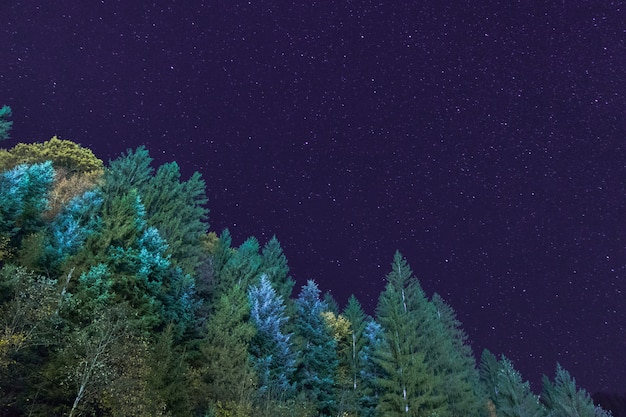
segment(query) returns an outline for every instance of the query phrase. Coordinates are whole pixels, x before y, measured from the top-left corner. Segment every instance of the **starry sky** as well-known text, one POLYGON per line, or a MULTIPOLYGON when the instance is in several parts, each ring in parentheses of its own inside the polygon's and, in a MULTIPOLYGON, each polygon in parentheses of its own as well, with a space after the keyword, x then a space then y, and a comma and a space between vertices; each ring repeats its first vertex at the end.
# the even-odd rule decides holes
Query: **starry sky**
POLYGON ((298 286, 313 278, 343 304, 353 292, 372 314, 396 248, 404 254, 428 295, 438 291, 456 310, 478 356, 484 347, 508 357, 538 392, 542 373, 553 377, 557 360, 588 391, 626 392, 626 147, 626 37, 623 1, 460 1, 456 2, 382 1, 140 1, 110 0, 88 2, 27 0, 0 3, 1 43, 0 102, 14 109, 12 138, 1 145, 47 140, 53 135, 78 142, 107 162, 129 148, 146 145, 157 164, 176 160, 185 177, 198 170, 207 182, 211 230, 230 229, 236 246, 253 234, 262 244, 275 234, 283 246, 298 286))

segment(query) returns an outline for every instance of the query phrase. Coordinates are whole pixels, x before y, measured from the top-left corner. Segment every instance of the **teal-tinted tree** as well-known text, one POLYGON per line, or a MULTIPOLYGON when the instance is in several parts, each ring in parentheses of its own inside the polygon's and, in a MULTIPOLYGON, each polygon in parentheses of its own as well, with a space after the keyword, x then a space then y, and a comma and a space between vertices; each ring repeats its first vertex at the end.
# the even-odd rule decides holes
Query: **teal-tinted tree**
POLYGON ((498 417, 540 417, 545 415, 545 409, 539 401, 539 398, 531 392, 528 381, 523 381, 521 376, 518 371, 514 369, 512 362, 503 356, 499 362, 500 368, 498 372, 496 388, 497 395, 495 404, 498 417))
POLYGON ((295 283, 289 275, 289 269, 287 259, 277 238, 274 235, 264 246, 262 250, 262 262, 261 269, 269 278, 273 286, 284 301, 288 300, 292 293, 293 287, 295 283))
POLYGON ((414 276, 408 264, 399 252, 395 252, 391 271, 387 276, 387 284, 380 297, 376 312, 378 321, 382 326, 388 345, 388 349, 376 352, 376 359, 386 373, 380 380, 381 392, 378 409, 384 416, 393 416, 448 415, 443 392, 441 375, 436 375, 426 362, 424 346, 428 346, 424 338, 431 334, 432 319, 429 315, 428 303, 418 281, 414 276))
POLYGON ((319 415, 324 416, 335 415, 336 405, 336 400, 334 396, 334 386, 337 369, 336 342, 330 330, 326 325, 322 314, 327 308, 324 302, 320 300, 320 291, 317 285, 313 280, 309 280, 302 288, 296 302, 297 314, 295 322, 295 343, 298 354, 297 358, 296 381, 298 390, 305 395, 305 399, 316 405, 319 415))
POLYGON ((208 210, 205 206, 208 200, 206 196, 205 183, 197 171, 187 181, 181 182, 180 168, 177 163, 173 162, 162 165, 158 168, 156 174, 148 180, 146 184, 138 187, 143 202, 146 208, 147 220, 148 224, 157 228, 168 242, 173 264, 182 268, 185 273, 194 274, 200 265, 202 254, 200 240, 206 233, 209 226, 207 222, 208 210))
POLYGON ((577 389, 575 379, 559 364, 557 364, 554 382, 552 382, 544 374, 543 381, 543 388, 540 398, 547 411, 546 417, 595 417, 599 415, 606 415, 607 412, 599 407, 595 406, 589 394, 583 389, 577 389))
POLYGON ((482 352, 478 367, 481 384, 485 391, 487 397, 495 406, 498 396, 498 376, 501 369, 501 365, 496 356, 492 354, 489 350, 486 349, 482 352))
POLYGON ((445 396, 450 416, 478 416, 486 410, 486 396, 481 386, 475 359, 471 348, 468 343, 468 336, 462 329, 454 311, 436 292, 432 298, 432 304, 435 308, 436 318, 433 326, 436 334, 433 338, 440 350, 438 356, 433 358, 436 364, 434 368, 437 373, 441 374, 444 381, 445 390, 442 392, 445 396))
POLYGON ((293 376, 295 369, 295 356, 291 343, 291 335, 285 332, 285 325, 288 320, 282 298, 274 289, 267 275, 263 274, 258 284, 251 287, 248 291, 248 300, 250 304, 250 309, 251 320, 256 329, 256 333, 250 344, 253 365, 258 377, 258 383, 257 394, 262 404, 273 401, 283 401, 294 396, 295 388, 293 381, 293 376))
POLYGON ((54 179, 55 172, 50 161, 30 165, 22 164, 0 174, 0 224, 0 235, 12 240, 12 246, 18 247, 21 239, 29 234, 37 232, 43 226, 42 214, 48 207, 48 194, 54 179))
POLYGON ((224 267, 219 271, 216 293, 219 294, 235 285, 239 286, 246 291, 251 284, 256 284, 260 276, 262 263, 262 257, 259 252, 260 247, 257 239, 253 237, 249 237, 229 256, 224 267))
POLYGON ((73 198, 59 213, 53 220, 49 226, 49 231, 46 236, 46 241, 45 252, 49 265, 55 267, 61 264, 70 256, 75 255, 84 244, 89 236, 100 230, 102 226, 100 212, 103 200, 100 192, 96 189, 87 191, 80 195, 73 198))
POLYGON ((375 320, 371 319, 366 322, 363 334, 364 340, 363 346, 359 354, 360 367, 359 376, 362 382, 357 388, 358 395, 359 415, 365 417, 374 417, 378 415, 377 409, 382 390, 380 381, 386 376, 385 371, 376 358, 377 352, 382 352, 389 351, 389 346, 385 339, 382 327, 375 320))
POLYGON ((0 109, 0 141, 8 139, 10 137, 9 133, 11 129, 13 123, 10 119, 12 115, 12 111, 10 106, 4 105, 0 109))

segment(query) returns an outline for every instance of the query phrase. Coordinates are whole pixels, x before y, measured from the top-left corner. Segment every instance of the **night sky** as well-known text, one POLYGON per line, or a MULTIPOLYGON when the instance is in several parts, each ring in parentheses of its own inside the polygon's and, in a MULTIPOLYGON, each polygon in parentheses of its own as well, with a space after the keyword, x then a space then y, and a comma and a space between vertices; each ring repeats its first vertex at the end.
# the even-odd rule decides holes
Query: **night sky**
POLYGON ((54 135, 78 142, 107 162, 129 148, 146 145, 157 165, 175 159, 186 177, 198 170, 207 182, 211 230, 230 229, 236 246, 253 234, 263 244, 275 233, 283 247, 298 286, 313 278, 343 304, 353 292, 372 314, 396 249, 404 254, 428 295, 438 291, 457 312, 478 356, 484 347, 508 357, 538 392, 542 373, 553 377, 557 360, 588 391, 626 392, 626 54, 624 1, 361 1, 69 1, 24 1, 0 3, 0 102, 14 109, 12 138, 1 145, 47 140, 54 135))

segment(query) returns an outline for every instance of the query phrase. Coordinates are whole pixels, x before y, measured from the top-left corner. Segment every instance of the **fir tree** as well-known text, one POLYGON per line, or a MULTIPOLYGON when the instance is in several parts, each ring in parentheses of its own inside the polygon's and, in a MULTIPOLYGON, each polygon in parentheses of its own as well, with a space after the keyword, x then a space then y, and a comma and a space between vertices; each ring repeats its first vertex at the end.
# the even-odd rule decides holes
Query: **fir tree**
POLYGON ((284 332, 284 328, 288 318, 285 314, 285 308, 282 298, 273 288, 267 275, 263 274, 258 285, 251 287, 248 292, 248 298, 251 308, 251 319, 256 328, 256 334, 251 343, 250 350, 252 354, 254 367, 259 379, 258 384, 258 395, 267 400, 273 400, 289 398, 294 395, 295 388, 292 381, 295 368, 295 357, 291 344, 291 335, 284 332))
POLYGON ((589 394, 583 389, 577 389, 575 381, 567 371, 557 364, 555 378, 553 384, 544 374, 543 381, 543 388, 541 396, 541 401, 547 409, 546 417, 593 417, 607 412, 595 406, 589 394))
POLYGON ((380 297, 377 309, 377 320, 383 327, 388 349, 376 351, 376 359, 386 374, 379 381, 382 390, 378 409, 386 416, 410 416, 427 415, 437 413, 442 414, 446 412, 444 400, 440 390, 441 380, 427 365, 425 359, 424 342, 423 337, 429 333, 427 328, 429 317, 425 316, 427 301, 419 284, 406 261, 399 252, 396 252, 392 265, 392 270, 387 277, 388 283, 380 297))
POLYGON ((262 252, 262 261, 261 270, 267 274, 274 288, 284 301, 288 300, 292 293, 293 287, 295 283, 289 275, 289 267, 281 246, 275 235, 264 245, 262 252))
POLYGON ((513 364, 506 357, 502 356, 496 384, 497 392, 495 405, 499 417, 542 417, 545 413, 545 409, 540 403, 538 397, 532 393, 528 382, 523 382, 521 376, 518 371, 514 369, 513 364))
POLYGON ((450 416, 464 416, 479 415, 486 405, 483 390, 480 384, 479 376, 472 350, 467 341, 467 334, 463 331, 454 311, 438 294, 434 294, 432 300, 436 313, 435 328, 439 335, 433 339, 441 350, 437 358, 438 366, 435 370, 443 376, 445 389, 443 393, 446 397, 446 401, 450 416))
POLYGON ((297 360, 296 380, 299 391, 303 393, 308 400, 315 404, 320 415, 335 415, 336 401, 333 394, 337 364, 337 360, 335 351, 336 343, 325 323, 322 314, 326 309, 326 305, 320 299, 320 291, 315 281, 309 280, 306 285, 302 287, 301 291, 296 301, 297 312, 296 327, 296 343, 298 355, 297 360))
POLYGON ((5 105, 0 108, 0 141, 5 140, 10 138, 9 133, 11 129, 13 122, 9 120, 12 115, 12 111, 10 106, 5 105))

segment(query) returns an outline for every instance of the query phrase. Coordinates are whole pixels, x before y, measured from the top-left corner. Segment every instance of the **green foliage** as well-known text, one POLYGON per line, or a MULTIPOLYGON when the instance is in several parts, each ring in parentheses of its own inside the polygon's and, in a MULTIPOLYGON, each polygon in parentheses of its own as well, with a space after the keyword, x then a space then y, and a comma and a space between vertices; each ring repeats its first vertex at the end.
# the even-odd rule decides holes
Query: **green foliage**
POLYGON ((594 404, 589 394, 583 389, 577 389, 575 379, 564 369, 557 363, 555 378, 553 384, 544 374, 543 381, 543 388, 541 396, 541 401, 547 409, 546 417, 595 417, 596 413, 601 414, 604 410, 598 409, 594 404))
POLYGON ((246 297, 246 292, 240 287, 236 285, 221 295, 207 323, 206 337, 200 347, 203 357, 203 365, 200 371, 202 378, 202 386, 201 391, 207 400, 215 404, 218 400, 223 403, 232 402, 238 404, 246 404, 251 403, 255 387, 257 382, 248 351, 250 343, 255 334, 255 328, 249 320, 249 309, 246 297))
POLYGON ((481 386, 475 360, 471 348, 467 343, 468 337, 461 327, 461 323, 457 319, 454 311, 437 293, 432 296, 432 304, 435 309, 436 317, 433 323, 434 333, 433 340, 438 351, 436 355, 432 355, 432 366, 436 373, 442 375, 443 383, 445 388, 442 393, 445 397, 449 415, 454 416, 462 416, 478 415, 483 411, 486 399, 481 386))
POLYGON ((518 371, 514 369, 513 364, 506 357, 502 356, 497 378, 497 392, 495 404, 498 416, 503 417, 539 417, 545 415, 545 410, 539 401, 538 397, 531 392, 528 381, 523 382, 521 376, 518 371))
POLYGON ((335 382, 337 367, 336 342, 322 315, 327 308, 324 302, 319 299, 320 293, 318 286, 314 281, 310 280, 303 286, 296 302, 297 310, 295 339, 296 349, 298 353, 297 360, 296 381, 298 389, 304 394, 306 399, 315 404, 320 415, 335 415, 336 405, 333 388, 335 382))
POLYGON ((378 350, 375 354, 377 361, 385 372, 385 376, 378 381, 382 391, 378 408, 385 416, 406 415, 412 416, 438 414, 443 416, 447 412, 441 388, 442 378, 427 366, 426 359, 425 339, 431 331, 429 326, 432 321, 428 314, 428 303, 420 286, 406 261, 397 251, 392 264, 392 270, 387 277, 388 284, 379 299, 377 310, 377 319, 383 328, 388 349, 378 350))
POLYGON ((0 108, 0 141, 5 140, 10 138, 9 133, 11 129, 13 122, 8 119, 12 116, 12 111, 10 107, 5 105, 0 108))
POLYGON ((291 295, 295 283, 289 275, 289 269, 287 259, 284 254, 281 246, 275 235, 265 245, 262 250, 262 263, 261 268, 269 278, 277 292, 281 296, 283 300, 287 300, 291 295))

